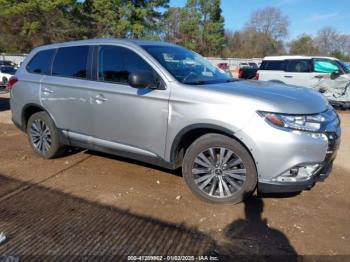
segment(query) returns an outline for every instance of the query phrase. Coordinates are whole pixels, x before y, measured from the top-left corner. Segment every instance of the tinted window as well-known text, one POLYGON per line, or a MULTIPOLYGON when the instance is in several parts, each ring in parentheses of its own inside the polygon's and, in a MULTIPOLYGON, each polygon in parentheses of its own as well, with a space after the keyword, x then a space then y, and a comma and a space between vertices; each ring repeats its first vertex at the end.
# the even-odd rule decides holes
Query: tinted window
POLYGON ((99 53, 99 80, 103 81, 121 83, 128 83, 128 77, 131 72, 140 71, 148 71, 152 72, 153 70, 141 57, 132 51, 128 49, 120 47, 112 46, 101 46, 99 53))
POLYGON ((261 65, 260 70, 271 70, 284 71, 285 69, 286 63, 287 62, 283 60, 277 61, 279 60, 264 60, 261 65))
POLYGON ((86 73, 87 61, 89 46, 77 46, 71 47, 60 48, 57 53, 54 60, 52 72, 52 75, 79 78, 86 78, 86 73))
POLYGON ((314 62, 314 70, 315 72, 324 73, 331 73, 337 71, 341 71, 340 67, 339 66, 336 62, 336 61, 327 60, 319 59, 315 59, 314 62))
POLYGON ((2 73, 14 75, 16 73, 16 69, 14 67, 4 66, 2 67, 0 67, 0 70, 2 73))
POLYGON ((291 72, 311 72, 311 67, 310 60, 304 60, 299 59, 295 60, 290 60, 288 64, 287 69, 286 71, 291 72))
POLYGON ((49 49, 51 50, 46 50, 38 52, 32 59, 27 66, 27 70, 31 73, 44 74, 50 74, 50 67, 52 56, 55 50, 53 49, 49 49))

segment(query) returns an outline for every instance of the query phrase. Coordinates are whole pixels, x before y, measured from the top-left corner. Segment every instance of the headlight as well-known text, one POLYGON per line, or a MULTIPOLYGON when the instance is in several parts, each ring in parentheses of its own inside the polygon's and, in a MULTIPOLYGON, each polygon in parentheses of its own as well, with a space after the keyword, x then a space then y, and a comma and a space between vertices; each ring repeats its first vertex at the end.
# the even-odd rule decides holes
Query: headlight
POLYGON ((292 115, 275 113, 265 112, 258 112, 259 115, 264 118, 266 122, 278 128, 282 128, 310 132, 318 132, 321 128, 324 123, 331 121, 333 121, 338 118, 337 115, 333 109, 330 109, 322 113, 310 115, 292 115))

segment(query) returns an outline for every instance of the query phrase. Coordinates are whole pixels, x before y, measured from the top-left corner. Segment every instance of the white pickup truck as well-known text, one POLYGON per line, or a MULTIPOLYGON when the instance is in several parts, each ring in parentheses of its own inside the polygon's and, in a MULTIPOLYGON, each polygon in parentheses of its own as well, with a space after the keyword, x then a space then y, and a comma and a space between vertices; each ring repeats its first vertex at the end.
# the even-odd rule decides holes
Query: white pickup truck
POLYGON ((337 59, 332 57, 290 56, 271 56, 264 58, 257 74, 257 79, 265 81, 270 81, 313 88, 321 92, 332 104, 341 106, 346 108, 350 107, 350 66, 337 59))

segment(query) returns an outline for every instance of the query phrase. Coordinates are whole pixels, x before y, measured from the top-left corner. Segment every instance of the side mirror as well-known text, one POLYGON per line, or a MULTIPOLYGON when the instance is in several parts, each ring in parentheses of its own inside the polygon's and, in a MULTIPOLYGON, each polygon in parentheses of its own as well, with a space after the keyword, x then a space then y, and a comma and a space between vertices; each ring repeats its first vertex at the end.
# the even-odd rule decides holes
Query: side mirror
POLYGON ((151 72, 147 71, 139 71, 135 72, 129 73, 128 82, 130 85, 131 86, 135 88, 155 88, 157 87, 156 82, 154 76, 151 72))
POLYGON ((333 72, 332 72, 330 76, 331 79, 333 80, 339 77, 342 73, 338 70, 333 72))

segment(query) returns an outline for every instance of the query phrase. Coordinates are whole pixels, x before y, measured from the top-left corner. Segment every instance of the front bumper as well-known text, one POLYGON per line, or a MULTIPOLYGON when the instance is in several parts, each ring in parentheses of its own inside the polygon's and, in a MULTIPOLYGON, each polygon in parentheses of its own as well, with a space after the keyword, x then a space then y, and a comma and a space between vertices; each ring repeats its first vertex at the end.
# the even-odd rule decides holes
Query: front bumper
POLYGON ((333 162, 336 157, 337 153, 340 143, 340 137, 335 133, 331 132, 326 134, 328 141, 328 147, 326 156, 324 162, 320 163, 317 169, 308 179, 303 181, 287 182, 286 181, 282 182, 275 181, 261 182, 258 183, 258 191, 262 193, 286 193, 299 192, 308 189, 312 188, 316 182, 323 182, 331 173, 333 165, 333 162))
POLYGON ((308 189, 312 188, 315 184, 317 182, 324 181, 330 174, 332 170, 332 168, 333 162, 331 162, 326 165, 318 172, 316 173, 309 179, 305 181, 295 182, 259 182, 258 185, 258 191, 261 193, 286 193, 299 192, 308 189))
POLYGON ((297 131, 287 131, 272 127, 263 120, 259 115, 252 118, 249 124, 244 128, 235 134, 245 144, 250 151, 255 161, 258 175, 258 189, 262 192, 295 192, 310 188, 317 182, 326 178, 331 173, 332 165, 337 153, 340 142, 341 132, 339 121, 333 120, 325 124, 321 131, 317 133, 312 133, 297 131))

